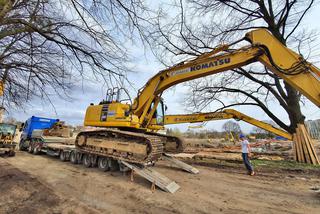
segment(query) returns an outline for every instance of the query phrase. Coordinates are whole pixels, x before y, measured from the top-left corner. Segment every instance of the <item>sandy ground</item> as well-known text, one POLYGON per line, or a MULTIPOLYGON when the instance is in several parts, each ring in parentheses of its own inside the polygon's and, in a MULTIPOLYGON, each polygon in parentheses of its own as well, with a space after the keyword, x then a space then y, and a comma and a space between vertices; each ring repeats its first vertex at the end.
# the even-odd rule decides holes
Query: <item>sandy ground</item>
POLYGON ((314 175, 279 173, 259 173, 256 177, 251 177, 245 174, 243 169, 229 169, 198 166, 201 174, 195 175, 168 167, 163 161, 156 166, 157 171, 176 181, 182 187, 174 194, 167 193, 157 189, 154 193, 150 189, 150 183, 136 176, 134 182, 130 182, 129 176, 125 176, 119 172, 101 172, 96 169, 87 169, 80 165, 73 165, 68 162, 61 162, 57 159, 43 155, 37 156, 22 152, 18 152, 15 158, 0 158, 0 182, 1 186, 0 203, 0 213, 140 213, 258 213, 320 213, 320 193, 310 189, 320 185, 320 178, 314 175))

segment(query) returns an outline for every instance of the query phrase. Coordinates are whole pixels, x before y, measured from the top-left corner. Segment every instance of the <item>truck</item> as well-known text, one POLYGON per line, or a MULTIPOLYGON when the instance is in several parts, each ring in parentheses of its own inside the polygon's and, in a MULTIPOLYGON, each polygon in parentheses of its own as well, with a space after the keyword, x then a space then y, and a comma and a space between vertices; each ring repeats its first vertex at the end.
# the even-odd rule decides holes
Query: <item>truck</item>
POLYGON ((32 116, 23 124, 21 138, 19 144, 19 149, 23 151, 23 150, 27 150, 29 153, 38 154, 42 152, 52 156, 59 156, 62 161, 67 160, 72 149, 74 149, 74 138, 73 138, 69 127, 64 124, 65 123, 57 119, 32 116))

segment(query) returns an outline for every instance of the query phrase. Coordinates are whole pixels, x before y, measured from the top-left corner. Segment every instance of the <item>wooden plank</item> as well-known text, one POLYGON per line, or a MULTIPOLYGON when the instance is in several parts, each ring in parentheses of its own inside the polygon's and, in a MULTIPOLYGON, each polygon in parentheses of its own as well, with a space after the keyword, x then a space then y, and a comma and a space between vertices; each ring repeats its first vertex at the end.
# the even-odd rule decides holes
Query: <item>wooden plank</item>
POLYGON ((309 143, 312 153, 312 154, 315 159, 315 164, 320 164, 319 159, 315 150, 313 143, 313 141, 309 133, 305 127, 304 128, 306 133, 307 133, 306 137, 307 136, 309 143))
POLYGON ((179 168, 183 169, 183 170, 194 174, 198 174, 199 172, 200 171, 196 168, 177 159, 173 157, 168 155, 169 154, 164 154, 162 157, 162 159, 169 161, 170 163, 179 168))
POLYGON ((307 130, 306 130, 308 134, 307 136, 309 139, 310 144, 311 148, 312 151, 316 160, 316 164, 320 164, 320 162, 317 154, 315 150, 313 141, 310 135, 307 130))
POLYGON ((293 140, 292 144, 293 156, 295 161, 298 161, 297 152, 296 142, 297 138, 296 140, 296 134, 293 134, 293 140))
POLYGON ((132 170, 134 170, 134 173, 138 174, 156 185, 163 190, 168 192, 173 193, 177 191, 180 187, 178 184, 165 176, 156 171, 150 167, 146 167, 142 168, 134 164, 126 162, 127 161, 121 161, 122 165, 123 164, 132 170))
POLYGON ((295 146, 296 152, 297 162, 301 162, 300 149, 300 148, 297 135, 295 132, 294 136, 295 134, 295 146))
POLYGON ((295 140, 297 152, 297 161, 300 162, 302 161, 301 153, 300 150, 299 139, 297 135, 297 130, 295 134, 296 138, 296 142, 295 140))
POLYGON ((300 124, 298 126, 300 137, 300 141, 302 146, 305 159, 305 162, 311 164, 312 162, 311 157, 310 159, 310 154, 307 147, 307 143, 308 143, 306 139, 306 136, 304 134, 300 124))
POLYGON ((306 129, 304 125, 299 125, 297 126, 301 128, 300 129, 304 137, 305 142, 306 140, 306 145, 308 152, 308 153, 310 157, 310 162, 313 164, 317 164, 316 158, 311 148, 312 146, 312 142, 310 142, 310 138, 307 136, 310 134, 308 134, 306 129))
POLYGON ((297 144, 299 155, 299 162, 305 162, 305 160, 303 151, 300 137, 300 132, 298 128, 296 128, 297 144))

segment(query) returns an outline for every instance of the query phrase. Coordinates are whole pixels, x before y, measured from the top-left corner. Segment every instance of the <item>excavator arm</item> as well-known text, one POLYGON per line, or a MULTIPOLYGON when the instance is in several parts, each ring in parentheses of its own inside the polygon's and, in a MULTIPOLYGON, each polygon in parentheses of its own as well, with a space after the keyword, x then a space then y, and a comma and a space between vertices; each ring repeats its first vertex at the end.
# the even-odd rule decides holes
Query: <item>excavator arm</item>
POLYGON ((237 68, 256 62, 260 62, 293 87, 299 91, 316 105, 320 107, 320 86, 319 81, 320 73, 319 69, 308 62, 301 56, 283 45, 271 34, 267 30, 259 29, 246 34, 245 38, 238 41, 247 40, 252 44, 236 50, 229 49, 230 46, 235 44, 221 46, 208 53, 202 55, 193 60, 181 63, 165 70, 161 71, 149 80, 145 86, 140 90, 136 99, 135 99, 131 109, 132 114, 138 116, 141 127, 148 127, 155 112, 163 91, 172 86, 186 81, 195 79, 237 68))
POLYGON ((277 128, 269 124, 255 119, 242 113, 232 109, 225 109, 224 111, 218 112, 200 113, 190 114, 166 115, 164 119, 164 125, 176 124, 189 123, 203 122, 215 120, 219 120, 232 119, 239 120, 243 121, 260 128, 273 133, 279 136, 281 136, 290 140, 292 140, 292 135, 285 131, 279 128, 277 128))

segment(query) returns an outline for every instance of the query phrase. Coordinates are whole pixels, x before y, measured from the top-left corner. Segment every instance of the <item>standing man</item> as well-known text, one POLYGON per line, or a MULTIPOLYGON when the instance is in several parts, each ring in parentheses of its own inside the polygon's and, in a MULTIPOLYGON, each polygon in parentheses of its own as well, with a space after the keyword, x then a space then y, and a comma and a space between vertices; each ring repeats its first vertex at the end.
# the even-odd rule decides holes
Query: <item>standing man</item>
POLYGON ((252 164, 250 162, 249 158, 251 150, 248 140, 246 140, 244 135, 242 134, 239 135, 242 151, 242 155, 243 161, 245 166, 248 171, 248 174, 252 176, 255 175, 252 164))

